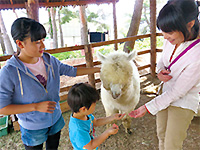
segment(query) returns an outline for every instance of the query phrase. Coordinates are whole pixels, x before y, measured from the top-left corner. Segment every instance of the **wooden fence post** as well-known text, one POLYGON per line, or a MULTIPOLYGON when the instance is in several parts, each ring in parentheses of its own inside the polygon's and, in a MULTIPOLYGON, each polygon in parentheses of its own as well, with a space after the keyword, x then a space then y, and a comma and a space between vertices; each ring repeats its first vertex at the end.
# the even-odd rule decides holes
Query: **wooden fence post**
MULTIPOLYGON (((91 45, 84 45, 85 55, 86 63, 86 67, 93 67, 94 65, 93 66, 93 61, 92 50, 91 45)), ((95 79, 94 74, 88 74, 88 76, 89 84, 93 86, 94 88, 95 86, 95 79)))
POLYGON ((150 70, 152 76, 155 77, 156 77, 156 0, 149 0, 150 2, 150 23, 151 37, 150 35, 151 43, 151 54, 150 52, 151 58, 150 57, 151 64, 151 68, 150 66, 151 70, 150 68, 151 72, 150 70))

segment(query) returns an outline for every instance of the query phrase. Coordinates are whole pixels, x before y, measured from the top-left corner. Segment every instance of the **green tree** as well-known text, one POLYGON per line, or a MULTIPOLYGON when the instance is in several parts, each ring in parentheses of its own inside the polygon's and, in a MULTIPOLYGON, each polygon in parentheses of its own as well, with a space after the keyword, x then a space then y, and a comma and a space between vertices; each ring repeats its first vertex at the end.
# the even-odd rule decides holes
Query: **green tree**
POLYGON ((6 51, 6 53, 11 55, 14 54, 14 51, 9 37, 7 33, 6 26, 5 27, 4 21, 0 10, 0 26, 1 32, 0 33, 2 33, 3 40, 5 45, 6 51))
MULTIPOLYGON (((140 25, 142 10, 143 4, 143 0, 135 0, 134 9, 130 25, 127 35, 127 37, 133 36, 138 34, 139 27, 140 25)), ((127 52, 128 53, 134 48, 135 40, 131 40, 133 41, 128 41, 124 44, 124 48, 123 51, 127 52)))
POLYGON ((53 48, 58 48, 57 32, 56 19, 55 20, 56 15, 56 8, 52 7, 50 8, 51 20, 53 31, 53 48))
POLYGON ((87 19, 88 22, 93 23, 97 26, 97 29, 96 30, 100 32, 102 32, 104 30, 109 30, 109 26, 105 23, 104 24, 104 20, 106 20, 106 16, 103 10, 101 9, 100 9, 95 13, 96 12, 91 12, 88 8, 86 11, 86 15, 88 16, 87 19))
MULTIPOLYGON (((108 14, 105 15, 104 11, 102 9, 98 9, 97 12, 94 12, 90 11, 88 7, 86 9, 86 17, 87 17, 86 19, 88 23, 93 23, 96 27, 97 29, 95 30, 101 32, 105 30, 109 30, 109 26, 105 23, 106 17, 106 16, 110 15, 108 14)), ((78 10, 70 10, 70 9, 66 7, 61 10, 61 15, 62 13, 63 17, 61 17, 61 24, 65 24, 66 22, 69 23, 72 19, 76 18, 80 19, 80 11, 78 10)))
POLYGON ((150 5, 149 0, 144 0, 143 4, 143 8, 141 18, 139 32, 139 34, 146 34, 150 32, 150 5))
POLYGON ((68 7, 65 7, 60 10, 60 14, 64 15, 63 16, 62 18, 61 16, 61 24, 65 24, 67 22, 68 23, 74 18, 78 18, 76 12, 75 11, 71 11, 68 7))
POLYGON ((48 32, 50 34, 50 38, 53 39, 53 32, 52 21, 51 17, 50 8, 47 9, 48 13, 49 21, 49 27, 50 25, 48 32))
POLYGON ((61 47, 64 47, 64 43, 63 34, 61 23, 60 12, 60 8, 58 11, 58 19, 59 25, 60 37, 61 47))

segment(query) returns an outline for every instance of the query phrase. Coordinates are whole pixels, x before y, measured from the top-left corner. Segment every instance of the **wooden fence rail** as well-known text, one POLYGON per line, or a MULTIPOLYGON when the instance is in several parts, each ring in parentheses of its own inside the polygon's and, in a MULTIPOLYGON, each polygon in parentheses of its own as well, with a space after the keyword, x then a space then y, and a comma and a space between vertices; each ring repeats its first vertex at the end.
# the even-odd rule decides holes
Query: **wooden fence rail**
MULTIPOLYGON (((113 44, 118 43, 122 43, 128 41, 141 39, 150 37, 151 34, 148 34, 144 35, 134 36, 126 38, 125 38, 114 40, 107 41, 94 43, 90 44, 89 44, 92 48, 97 47, 113 44)), ((71 51, 81 50, 85 48, 83 47, 86 45, 81 45, 77 46, 66 47, 54 49, 45 50, 45 52, 47 52, 51 54, 66 52, 71 51)), ((5 56, 0 56, 0 62, 3 61, 5 61, 11 57, 13 55, 7 55, 5 56)), ((162 34, 160 33, 155 34, 158 36, 162 36, 162 34)))
MULTIPOLYGON (((90 44, 86 45, 83 45, 68 47, 54 49, 46 50, 44 51, 47 52, 51 54, 66 52, 80 50, 84 49, 87 57, 88 52, 91 52, 91 48, 103 46, 112 44, 121 43, 128 41, 141 39, 145 38, 149 38, 151 35, 152 34, 148 34, 144 35, 134 36, 131 37, 114 40, 107 41, 95 43, 90 44)), ((93 61, 93 59, 91 59, 90 61, 86 60, 86 63, 82 64, 74 65, 74 67, 84 67, 89 66, 90 67, 102 64, 98 61, 93 61), (88 65, 87 64, 88 62, 88 65)), ((147 49, 149 50, 143 50, 138 52, 138 55, 150 54, 151 53, 151 49, 147 49)), ((4 56, 0 56, 0 62, 5 61, 11 57, 13 55, 8 55, 4 56)), ((63 87, 60 89, 60 93, 66 92, 72 87, 70 86, 66 86, 68 87, 63 87)), ((139 71, 144 69, 152 67, 151 66, 151 64, 146 64, 148 65, 140 66, 138 68, 139 71)), ((67 94, 63 94, 60 98, 61 102, 67 98, 67 94)), ((92 84, 93 85, 100 82, 100 79, 93 79, 92 84)), ((156 49, 156 52, 162 52, 162 49, 156 49)), ((158 36, 162 36, 162 34, 160 33, 155 34, 158 36)), ((90 55, 89 53, 89 59, 92 57, 91 53, 90 55)), ((93 78, 95 77, 90 77, 93 78)), ((90 81, 88 82, 91 83, 90 81)), ((90 80, 92 79, 88 79, 90 80)))
MULTIPOLYGON (((120 39, 107 41, 89 44, 87 45, 83 45, 67 47, 60 48, 54 49, 45 50, 45 52, 47 52, 51 54, 60 53, 64 52, 75 51, 84 49, 85 53, 85 55, 86 63, 77 65, 74 65, 74 67, 91 67, 102 64, 98 61, 93 61, 92 50, 92 48, 108 45, 113 44, 123 43, 123 42, 141 39, 147 38, 151 37, 151 34, 145 34, 147 35, 142 35, 129 37, 120 39)), ((69 110, 69 107, 66 101, 67 97, 67 93, 71 86, 68 86, 60 88, 60 104, 62 112, 65 112, 69 110)), ((94 75, 88 75, 88 82, 94 86, 96 85, 94 84, 101 82, 100 79, 96 79, 95 80, 94 75)), ((142 50, 138 52, 138 55, 151 54, 151 49, 147 49, 149 50, 142 50)), ((8 55, 4 56, 0 56, 0 62, 5 61, 11 57, 13 55, 8 55)), ((140 66, 138 68, 139 71, 151 67, 151 64, 146 64, 148 65, 140 66)), ((156 52, 162 52, 162 49, 157 49, 156 47, 156 52)), ((161 33, 157 33, 156 36, 162 36, 162 34, 161 33)), ((17 130, 19 129, 17 125, 15 130, 17 130)))

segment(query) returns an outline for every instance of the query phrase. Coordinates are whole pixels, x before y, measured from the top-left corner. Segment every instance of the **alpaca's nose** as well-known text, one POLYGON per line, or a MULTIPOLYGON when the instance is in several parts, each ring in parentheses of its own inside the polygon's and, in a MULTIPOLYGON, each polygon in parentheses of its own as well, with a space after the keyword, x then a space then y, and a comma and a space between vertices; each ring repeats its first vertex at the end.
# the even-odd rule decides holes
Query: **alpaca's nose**
POLYGON ((122 85, 120 84, 111 84, 113 83, 109 84, 112 85, 110 87, 112 95, 113 98, 116 99, 121 95, 121 91, 122 85))
POLYGON ((113 93, 112 91, 112 96, 115 100, 116 99, 120 96, 120 93, 113 93))

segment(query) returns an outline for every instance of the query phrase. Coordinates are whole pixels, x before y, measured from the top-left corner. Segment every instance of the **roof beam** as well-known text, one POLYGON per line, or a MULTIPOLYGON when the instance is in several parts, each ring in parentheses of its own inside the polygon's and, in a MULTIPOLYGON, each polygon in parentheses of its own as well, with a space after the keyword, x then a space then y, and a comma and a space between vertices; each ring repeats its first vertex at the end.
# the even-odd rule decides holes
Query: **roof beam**
MULTIPOLYGON (((79 5, 95 4, 100 5, 98 4, 109 3, 113 3, 114 1, 118 2, 118 0, 96 0, 80 1, 79 0, 73 1, 68 1, 64 2, 64 0, 62 0, 59 2, 49 2, 49 0, 46 0, 46 2, 39 2, 39 7, 54 7, 65 6, 72 5, 70 6, 79 5)), ((12 0, 11 0, 10 1, 11 4, 0 4, 0 10, 3 9, 19 9, 26 8, 25 6, 25 2, 24 4, 21 3, 17 4, 16 2, 14 5, 12 0)))

